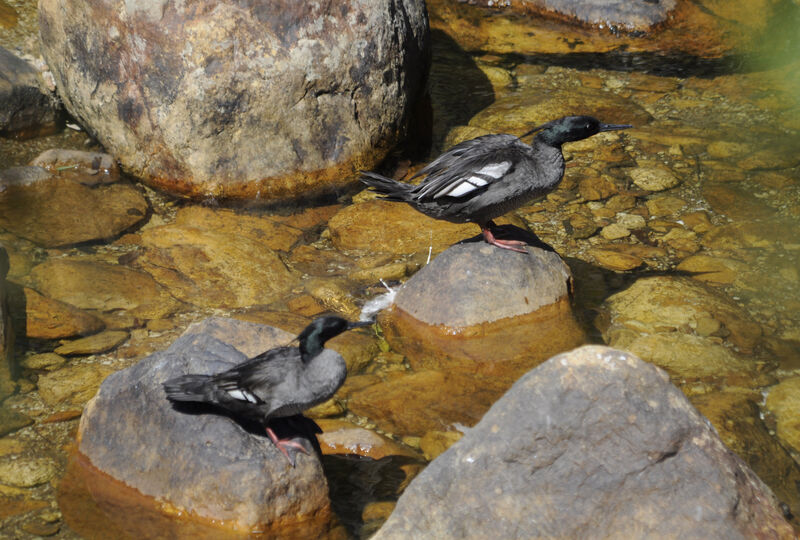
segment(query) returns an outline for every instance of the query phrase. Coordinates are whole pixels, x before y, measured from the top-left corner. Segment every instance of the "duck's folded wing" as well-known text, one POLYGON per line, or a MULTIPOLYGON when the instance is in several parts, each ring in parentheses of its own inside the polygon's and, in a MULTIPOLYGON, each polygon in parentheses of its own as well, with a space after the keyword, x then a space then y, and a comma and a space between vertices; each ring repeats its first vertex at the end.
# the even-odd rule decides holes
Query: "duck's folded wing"
POLYGON ((214 382, 217 388, 227 393, 230 398, 247 403, 261 404, 269 400, 272 390, 288 377, 292 377, 294 365, 299 362, 299 353, 296 348, 284 347, 265 352, 229 370, 214 376, 214 382))
MULTIPOLYGON (((484 144, 473 145, 469 151, 460 152, 458 156, 450 155, 450 159, 444 159, 450 152, 436 159, 440 162, 436 167, 431 167, 438 162, 432 163, 425 169, 429 169, 428 176, 415 190, 415 198, 420 201, 429 201, 445 197, 468 198, 475 196, 484 191, 486 187, 497 181, 513 169, 520 160, 525 158, 525 145, 511 135, 497 141, 497 136, 490 136, 496 138, 484 144)), ((473 143, 484 137, 467 142, 473 143)))

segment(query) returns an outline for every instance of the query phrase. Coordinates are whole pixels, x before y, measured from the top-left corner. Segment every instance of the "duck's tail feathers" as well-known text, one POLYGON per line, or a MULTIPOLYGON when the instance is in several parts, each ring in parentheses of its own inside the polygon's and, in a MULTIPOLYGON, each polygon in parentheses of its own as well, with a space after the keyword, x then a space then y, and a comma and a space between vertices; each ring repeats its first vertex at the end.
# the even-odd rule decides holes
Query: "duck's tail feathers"
POLYGON ((186 375, 169 380, 162 384, 169 400, 179 402, 198 402, 206 401, 210 388, 209 382, 212 377, 207 375, 186 375))
POLYGON ((382 195, 384 200, 403 202, 410 201, 411 191, 415 186, 410 184, 402 183, 375 173, 366 171, 361 171, 361 181, 369 186, 382 195))

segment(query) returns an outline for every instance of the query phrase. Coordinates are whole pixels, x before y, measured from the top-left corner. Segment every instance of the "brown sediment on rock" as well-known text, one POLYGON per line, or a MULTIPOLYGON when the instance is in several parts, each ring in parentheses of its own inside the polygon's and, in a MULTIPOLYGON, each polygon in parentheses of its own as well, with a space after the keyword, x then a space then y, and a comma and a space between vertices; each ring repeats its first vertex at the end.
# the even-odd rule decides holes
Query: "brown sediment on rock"
POLYGON ((475 325, 458 328, 424 323, 401 309, 395 306, 381 318, 381 324, 387 339, 397 350, 406 356, 414 369, 442 369, 491 376, 511 382, 549 357, 586 343, 587 337, 573 315, 568 297, 563 297, 553 303, 541 307, 534 312, 475 325))
POLYGON ((315 538, 336 539, 345 538, 341 527, 337 527, 330 505, 311 515, 297 516, 251 526, 232 520, 210 519, 174 506, 165 501, 144 495, 140 492, 94 467, 89 458, 73 449, 69 457, 66 473, 58 487, 58 501, 65 520, 72 530, 88 539, 113 538, 125 539, 162 537, 230 540, 270 538, 315 538))
POLYGON ((357 176, 360 170, 368 170, 374 167, 383 159, 390 148, 400 140, 397 136, 381 143, 348 161, 312 171, 295 170, 279 176, 266 177, 254 180, 227 177, 211 178, 203 182, 191 181, 185 168, 177 165, 171 169, 160 167, 150 167, 138 171, 132 170, 128 171, 148 185, 156 189, 191 200, 200 201, 211 199, 230 202, 247 201, 249 206, 261 201, 264 205, 295 201, 299 198, 312 199, 325 196, 358 185, 357 176))

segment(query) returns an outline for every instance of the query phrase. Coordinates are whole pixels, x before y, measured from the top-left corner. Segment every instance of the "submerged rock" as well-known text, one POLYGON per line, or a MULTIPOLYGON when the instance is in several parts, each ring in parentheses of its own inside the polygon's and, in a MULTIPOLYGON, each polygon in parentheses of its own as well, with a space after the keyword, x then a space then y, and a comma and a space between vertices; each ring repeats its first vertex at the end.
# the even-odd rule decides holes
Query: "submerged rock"
POLYGON ((661 73, 679 73, 681 69, 709 68, 725 65, 720 61, 732 56, 763 52, 769 39, 771 27, 778 23, 785 7, 779 0, 759 0, 745 4, 708 1, 672 0, 633 2, 591 0, 578 2, 570 0, 524 0, 509 2, 490 0, 476 0, 467 4, 450 0, 429 0, 428 5, 431 16, 431 27, 445 32, 465 50, 506 54, 537 55, 545 59, 562 60, 571 56, 576 64, 591 67, 630 68, 632 64, 639 70, 649 70, 661 73))
POLYGON ((289 270, 275 252, 268 247, 267 243, 223 226, 218 229, 185 225, 166 225, 147 229, 142 235, 142 242, 147 250, 135 263, 150 274, 176 297, 185 302, 202 307, 221 308, 237 308, 268 303, 288 293, 299 281, 299 276, 289 270))
POLYGON ((308 521, 310 538, 329 527, 330 513, 326 481, 317 454, 298 454, 295 469, 260 430, 251 431, 229 417, 205 408, 178 412, 166 398, 161 383, 170 378, 187 373, 215 373, 229 368, 254 354, 289 342, 294 336, 278 329, 235 320, 213 318, 193 326, 165 351, 153 354, 132 367, 115 373, 104 382, 98 394, 87 406, 81 419, 78 450, 93 466, 144 495, 158 500, 163 508, 172 508, 201 520, 215 520, 229 529, 280 534, 281 528, 308 521), (236 348, 247 350, 245 355, 236 348))
POLYGON ((44 152, 31 161, 30 165, 41 167, 63 178, 71 179, 88 186, 113 183, 120 179, 120 168, 109 154, 98 152, 91 152, 68 149, 51 149, 44 152))
POLYGON ((374 538, 434 537, 439 538, 492 537, 512 538, 575 537, 794 538, 794 532, 784 518, 772 492, 735 454, 725 447, 716 432, 660 370, 625 352, 591 345, 552 358, 520 379, 465 436, 430 464, 404 492, 391 516, 374 538))
POLYGON ((170 294, 146 273, 136 271, 126 267, 89 260, 51 259, 33 268, 30 277, 36 289, 47 296, 83 309, 91 309, 104 311, 125 310, 135 317, 146 319, 156 319, 161 318, 175 311, 179 304, 170 294))
POLYGON ((761 339, 762 333, 760 325, 751 318, 748 313, 725 295, 688 278, 661 276, 639 279, 625 290, 611 296, 606 303, 612 326, 603 332, 607 339, 613 340, 615 329, 628 329, 644 336, 656 334, 673 334, 678 333, 704 337, 713 336, 723 339, 743 352, 751 353, 761 339))
POLYGON ((789 377, 770 389, 766 401, 766 408, 775 417, 777 424, 776 432, 781 441, 790 448, 794 455, 800 457, 800 420, 797 413, 800 408, 800 377, 789 377))
POLYGON ((276 200, 328 191, 347 182, 358 169, 369 169, 381 160, 404 132, 414 106, 424 91, 429 61, 429 35, 426 8, 421 0, 388 1, 350 0, 333 4, 287 2, 243 3, 144 0, 133 7, 110 0, 93 0, 80 4, 59 0, 46 0, 38 7, 42 48, 65 105, 131 173, 153 186, 186 197, 276 200))
POLYGON ((85 364, 71 365, 67 364, 59 369, 39 375, 37 383, 39 395, 44 403, 53 408, 68 406, 83 407, 97 392, 101 384, 114 370, 107 365, 85 364))
POLYGON ((382 314, 380 321, 388 340, 395 350, 406 355, 413 368, 444 369, 453 372, 489 374, 509 384, 537 363, 555 354, 579 345, 586 338, 571 312, 568 291, 570 271, 556 253, 531 246, 525 254, 497 248, 480 241, 452 246, 419 271, 398 290, 393 308, 382 314))
POLYGON ((444 430, 456 423, 471 426, 478 422, 491 405, 508 387, 510 383, 502 384, 492 377, 483 377, 452 371, 423 369, 418 371, 398 374, 384 381, 380 380, 348 392, 349 396, 347 404, 348 410, 373 422, 383 431, 398 436, 421 436, 432 430, 444 430))
POLYGON ((111 238, 142 221, 148 213, 148 203, 139 191, 127 184, 114 184, 92 188, 68 178, 53 176, 41 167, 16 167, 0 171, 0 226, 15 234, 45 247, 55 247, 111 238))
MULTIPOLYGON (((749 465, 753 470, 772 490, 781 502, 786 504, 791 511, 793 523, 796 528, 800 522, 800 492, 797 488, 800 483, 800 465, 768 429, 757 403, 763 399, 761 392, 747 393, 735 388, 729 391, 713 392, 688 397, 692 403, 716 428, 723 442, 749 465)), ((786 419, 790 422, 796 420, 797 403, 788 403, 786 419)), ((770 409, 769 395, 765 406, 770 409)), ((777 437, 781 437, 780 427, 777 437)))
POLYGON ((370 252, 390 253, 394 255, 415 254, 439 253, 451 245, 465 238, 473 236, 479 232, 474 224, 455 224, 433 219, 415 210, 407 204, 378 200, 377 199, 351 205, 344 208, 331 218, 329 225, 332 243, 339 250, 358 250, 370 252))
POLYGON ((91 335, 101 330, 106 326, 100 318, 66 303, 46 297, 31 289, 24 287, 26 318, 25 316, 26 336, 30 338, 43 339, 55 339, 91 335))

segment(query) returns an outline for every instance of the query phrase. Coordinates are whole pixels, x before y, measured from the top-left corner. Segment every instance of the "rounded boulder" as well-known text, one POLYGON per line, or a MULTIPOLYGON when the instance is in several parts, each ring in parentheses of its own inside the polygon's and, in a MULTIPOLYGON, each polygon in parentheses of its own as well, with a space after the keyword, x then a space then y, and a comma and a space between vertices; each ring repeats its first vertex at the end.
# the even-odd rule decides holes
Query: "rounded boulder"
POLYGON ((260 199, 267 201, 319 194, 342 185, 359 169, 371 169, 403 134, 414 103, 423 90, 429 62, 427 14, 423 0, 350 0, 332 3, 311 3, 276 0, 261 2, 146 0, 131 3, 112 0, 41 0, 39 10, 42 49, 66 107, 130 173, 162 191, 194 199, 260 199))

